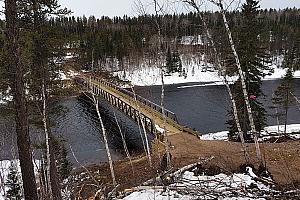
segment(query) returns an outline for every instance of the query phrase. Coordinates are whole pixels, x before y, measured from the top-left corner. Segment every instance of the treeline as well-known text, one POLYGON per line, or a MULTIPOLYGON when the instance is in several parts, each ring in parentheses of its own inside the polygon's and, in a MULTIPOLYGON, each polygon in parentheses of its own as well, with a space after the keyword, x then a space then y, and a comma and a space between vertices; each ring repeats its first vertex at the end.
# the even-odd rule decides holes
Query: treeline
MULTIPOLYGON (((180 51, 180 44, 184 36, 195 36, 202 35, 205 43, 205 31, 202 26, 202 23, 197 13, 191 12, 186 14, 157 16, 153 15, 147 15, 135 17, 127 17, 129 16, 111 18, 105 17, 98 19, 94 17, 76 17, 51 18, 49 21, 50 26, 53 27, 63 35, 67 44, 78 49, 81 56, 82 64, 86 64, 90 67, 92 60, 97 64, 103 64, 107 58, 114 58, 122 62, 125 57, 140 55, 155 55, 157 48, 157 34, 158 32, 156 22, 160 25, 161 33, 163 37, 164 44, 161 49, 166 52, 166 48, 172 46, 172 48, 180 51)), ((260 10, 257 19, 261 28, 260 43, 268 48, 271 54, 276 56, 284 53, 288 48, 292 48, 300 33, 300 10, 293 7, 293 9, 276 10, 272 9, 268 10, 260 10)), ((215 41, 219 44, 219 48, 223 50, 224 42, 224 29, 220 13, 216 12, 207 12, 203 13, 214 36, 215 41)), ((228 19, 230 19, 230 25, 233 31, 235 40, 239 41, 243 17, 239 11, 228 13, 228 19)))
MULTIPOLYGON (((210 52, 210 45, 206 37, 206 32, 198 15, 192 12, 178 15, 147 15, 136 17, 117 17, 113 18, 103 17, 99 19, 92 17, 49 17, 55 14, 65 16, 69 11, 60 8, 55 0, 47 2, 41 0, 33 1, 22 1, 6 0, 5 4, 6 21, 0 21, 0 90, 3 95, 9 95, 13 96, 12 110, 16 119, 16 129, 18 145, 18 153, 21 165, 24 193, 25 199, 38 199, 38 195, 31 154, 31 145, 28 126, 34 124, 44 133, 45 137, 41 145, 45 165, 39 195, 45 198, 61 199, 60 183, 66 174, 58 174, 59 169, 56 165, 59 158, 55 155, 56 145, 55 138, 51 131, 52 122, 49 116, 55 111, 51 108, 51 98, 60 91, 56 81, 67 53, 75 54, 79 68, 93 69, 100 68, 110 60, 117 63, 119 69, 127 59, 157 58, 159 54, 164 54, 167 58, 166 63, 169 67, 168 74, 182 67, 179 54, 187 53, 206 53, 213 59, 215 55, 210 52), (191 44, 184 42, 187 36, 192 36, 191 44)), ((253 97, 251 104, 257 114, 255 121, 259 130, 264 126, 265 111, 255 97, 263 96, 260 89, 261 80, 264 75, 258 69, 264 69, 271 56, 275 58, 284 54, 285 66, 295 69, 299 68, 300 46, 300 9, 270 10, 261 10, 257 13, 253 8, 239 12, 227 13, 237 50, 241 58, 241 66, 246 76, 246 83, 257 83, 246 88, 253 97)), ((202 13, 206 20, 223 62, 236 73, 235 67, 227 39, 221 14, 217 13, 206 12, 202 13)), ((243 99, 237 99, 237 105, 243 128, 245 135, 249 129, 246 112, 243 99)), ((233 89, 235 96, 241 94, 240 82, 236 82, 233 89)), ((228 121, 232 132, 236 133, 235 121, 228 121)), ((250 1, 256 9, 256 4, 250 1)))
MULTIPOLYGON (((172 49, 181 50, 180 45, 184 36, 196 36, 201 35, 205 43, 205 31, 198 15, 193 12, 178 15, 178 14, 158 16, 152 15, 146 15, 135 17, 129 17, 127 16, 110 18, 104 16, 97 20, 94 16, 86 17, 58 17, 48 19, 46 23, 49 29, 56 34, 56 38, 60 38, 64 42, 65 46, 75 49, 78 56, 80 65, 90 69, 92 63, 96 67, 104 64, 108 59, 117 59, 121 65, 124 58, 135 56, 152 55, 156 55, 157 47, 157 22, 160 26, 161 32, 164 42, 161 49, 165 52, 172 45, 172 49)), ((295 46, 294 42, 299 38, 300 32, 300 9, 294 8, 289 8, 282 10, 276 10, 272 9, 266 10, 260 10, 257 19, 261 28, 260 43, 268 48, 271 54, 275 56, 282 55, 286 50, 295 46)), ((227 45, 224 45, 224 29, 220 13, 216 12, 203 12, 204 15, 213 34, 214 38, 220 49, 224 49, 227 45)), ((230 25, 234 35, 234 38, 238 43, 241 30, 240 25, 242 24, 243 18, 240 11, 227 13, 230 25)), ((3 33, 0 37, 0 46, 3 45, 3 33)), ((0 26, 2 30, 6 22, 0 21, 0 26)))

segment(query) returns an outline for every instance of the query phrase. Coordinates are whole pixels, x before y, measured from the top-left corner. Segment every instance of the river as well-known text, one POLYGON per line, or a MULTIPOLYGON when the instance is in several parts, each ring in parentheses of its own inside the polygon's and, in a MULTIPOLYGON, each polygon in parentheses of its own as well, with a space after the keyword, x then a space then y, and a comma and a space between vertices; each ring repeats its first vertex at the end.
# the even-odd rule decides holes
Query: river
MULTIPOLYGON (((87 98, 82 97, 67 98, 59 100, 55 105, 62 106, 65 110, 64 114, 52 118, 57 124, 51 129, 56 135, 62 137, 69 152, 68 156, 74 165, 99 163, 107 161, 107 158, 97 116, 94 108, 87 98)), ((167 108, 176 113, 180 123, 195 129, 201 133, 206 133, 226 130, 227 110, 230 104, 227 92, 224 86, 217 86, 193 87, 181 88, 185 86, 199 85, 199 83, 188 83, 188 84, 166 85, 165 102, 167 108)), ((138 153, 143 151, 143 144, 137 124, 116 109, 103 99, 99 98, 101 106, 101 112, 106 128, 112 156, 115 161, 124 157, 122 142, 118 127, 116 123, 115 115, 119 123, 122 131, 125 135, 128 146, 132 153, 138 153)), ((1 138, 0 160, 5 159, 10 159, 12 156, 12 150, 15 143, 15 138, 11 136, 14 131, 12 120, 1 112, 0 121, 0 134, 1 138)), ((264 81, 262 87, 266 97, 262 99, 269 114, 274 114, 274 109, 269 108, 272 94, 279 83, 278 79, 273 81, 264 81)), ((157 103, 160 103, 160 92, 161 86, 152 86, 148 87, 137 87, 136 92, 145 97, 157 103)), ((288 123, 292 124, 296 123, 300 123, 300 111, 296 104, 289 111, 288 123)), ((42 138, 42 134, 36 128, 31 128, 32 136, 35 142, 37 138, 42 138)), ((295 80, 295 96, 300 97, 300 80, 295 80)), ((276 125, 276 120, 268 115, 268 125, 276 125)), ((154 136, 149 136, 150 140, 154 136)))
MULTIPOLYGON (((187 126, 195 129, 201 133, 205 134, 206 133, 222 131, 227 129, 226 122, 228 118, 227 111, 231 103, 225 86, 215 85, 201 87, 199 83, 190 83, 186 84, 167 85, 165 88, 166 93, 165 96, 165 104, 166 108, 176 113, 179 122, 187 126), (191 86, 196 85, 196 88, 191 86)), ((272 94, 279 84, 279 80, 272 80, 268 81, 264 81, 262 85, 262 89, 266 97, 260 99, 263 103, 267 111, 268 116, 267 119, 267 125, 276 125, 276 119, 270 116, 270 115, 275 113, 275 109, 270 109, 272 94)), ((161 86, 152 86, 150 87, 137 87, 136 92, 141 95, 159 104, 160 104, 161 86)), ((288 122, 290 124, 300 123, 300 111, 298 105, 295 104, 289 109, 288 122)), ((300 79, 296 79, 294 87, 294 95, 300 98, 300 79)))

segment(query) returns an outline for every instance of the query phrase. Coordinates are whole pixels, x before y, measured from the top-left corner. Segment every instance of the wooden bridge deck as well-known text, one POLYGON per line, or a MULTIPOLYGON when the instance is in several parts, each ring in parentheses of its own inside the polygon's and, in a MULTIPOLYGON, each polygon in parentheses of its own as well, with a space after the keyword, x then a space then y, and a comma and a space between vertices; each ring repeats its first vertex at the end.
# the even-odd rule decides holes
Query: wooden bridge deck
POLYGON ((167 135, 169 136, 185 132, 195 135, 198 133, 190 129, 179 124, 177 121, 176 115, 170 111, 166 109, 165 112, 166 116, 166 123, 164 123, 163 117, 161 111, 162 111, 160 106, 153 103, 139 96, 132 96, 131 93, 111 83, 105 81, 93 76, 85 76, 83 77, 86 83, 86 85, 93 93, 99 95, 103 91, 111 95, 115 98, 123 102, 147 118, 150 119, 153 124, 156 128, 156 133, 159 133, 159 130, 157 130, 157 126, 165 130, 167 135))

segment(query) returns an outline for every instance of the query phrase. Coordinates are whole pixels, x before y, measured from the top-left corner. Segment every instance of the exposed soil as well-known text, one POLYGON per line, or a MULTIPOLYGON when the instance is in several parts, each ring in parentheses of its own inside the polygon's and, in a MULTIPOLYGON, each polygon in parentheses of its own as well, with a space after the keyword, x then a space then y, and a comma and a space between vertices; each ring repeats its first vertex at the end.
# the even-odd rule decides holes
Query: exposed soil
MULTIPOLYGON (((200 169, 207 174, 214 174, 219 172, 228 173, 239 172, 242 164, 246 163, 243 151, 240 143, 221 141, 207 141, 199 140, 196 136, 189 134, 183 133, 170 136, 169 141, 175 147, 171 149, 172 157, 172 166, 174 170, 178 169, 186 165, 197 162, 204 158, 215 157, 200 169)), ((263 143, 260 145, 264 157, 264 161, 268 170, 272 175, 279 189, 284 190, 300 188, 300 140, 296 141, 289 141, 281 143, 263 143)), ((145 156, 135 157, 133 162, 134 174, 132 171, 131 166, 128 160, 116 161, 114 165, 117 181, 119 185, 118 190, 120 191, 137 186, 158 175, 161 171, 161 160, 163 153, 162 145, 158 144, 153 144, 153 167, 150 167, 148 162, 145 156)), ((97 191, 96 183, 90 178, 83 178, 91 175, 83 174, 79 181, 74 181, 75 191, 74 196, 81 197, 77 199, 88 199, 94 196, 97 191)), ((109 169, 107 164, 99 166, 92 166, 88 167, 97 181, 106 186, 108 192, 112 187, 112 183, 109 169)), ((259 163, 256 156, 254 144, 247 144, 249 155, 249 161, 257 170, 259 163)), ((83 169, 78 169, 74 174, 79 174, 86 171, 83 169)))

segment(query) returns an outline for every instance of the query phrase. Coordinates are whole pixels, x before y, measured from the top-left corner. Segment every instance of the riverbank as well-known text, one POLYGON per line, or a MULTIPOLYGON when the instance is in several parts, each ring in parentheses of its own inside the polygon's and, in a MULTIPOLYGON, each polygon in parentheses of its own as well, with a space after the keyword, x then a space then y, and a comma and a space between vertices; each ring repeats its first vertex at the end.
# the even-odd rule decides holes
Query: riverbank
MULTIPOLYGON (((172 166, 174 171, 190 164, 198 162, 204 159, 213 157, 213 159, 204 166, 206 169, 211 170, 217 168, 221 172, 229 175, 240 171, 240 166, 246 163, 243 151, 240 143, 224 141, 208 140, 201 140, 197 137, 193 135, 184 133, 172 135, 168 138, 173 148, 171 149, 172 159, 172 166)), ((289 141, 282 143, 260 143, 261 147, 267 169, 271 173, 277 189, 281 190, 300 189, 300 161, 299 146, 300 148, 300 140, 295 141, 289 141)), ((152 151, 153 159, 153 167, 150 167, 145 156, 136 157, 133 160, 134 173, 128 160, 116 161, 114 165, 117 181, 120 186, 118 189, 120 191, 134 187, 142 184, 146 181, 159 175, 161 171, 161 162, 163 145, 159 144, 154 144, 152 151)), ((73 182, 76 193, 81 195, 83 199, 87 199, 96 193, 98 187, 88 187, 89 184, 95 184, 94 180, 90 176, 85 169, 79 169, 74 172, 75 180, 84 180, 79 182, 73 182)), ((91 166, 87 168, 97 181, 107 186, 107 190, 111 189, 112 183, 108 165, 105 164, 100 166, 91 166)), ((257 169, 259 163, 256 158, 256 154, 254 144, 248 143, 247 147, 251 164, 257 169)))
MULTIPOLYGON (((185 71, 185 75, 181 75, 183 74, 178 72, 168 75, 165 75, 164 80, 164 85, 181 84, 188 83, 198 83, 194 87, 205 86, 220 85, 224 85, 223 77, 219 76, 219 72, 213 68, 213 65, 208 63, 201 63, 200 64, 196 63, 183 64, 183 70, 185 71)), ((130 81, 132 85, 139 86, 149 86, 160 85, 162 84, 160 75, 161 69, 157 67, 149 66, 145 64, 139 67, 127 69, 123 71, 114 72, 114 75, 118 77, 119 79, 127 82, 130 81)), ((279 59, 279 63, 273 63, 269 66, 272 72, 263 78, 264 81, 271 80, 276 80, 280 79, 285 75, 287 68, 281 68, 282 60, 283 59, 279 59)), ((230 84, 236 81, 238 77, 234 76, 230 77, 228 75, 227 80, 230 84)), ((294 78, 300 78, 300 71, 294 71, 294 78)), ((188 84, 186 87, 192 87, 190 84, 188 84)), ((180 87, 185 89, 185 85, 180 87)))

